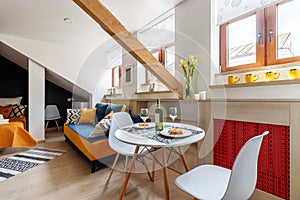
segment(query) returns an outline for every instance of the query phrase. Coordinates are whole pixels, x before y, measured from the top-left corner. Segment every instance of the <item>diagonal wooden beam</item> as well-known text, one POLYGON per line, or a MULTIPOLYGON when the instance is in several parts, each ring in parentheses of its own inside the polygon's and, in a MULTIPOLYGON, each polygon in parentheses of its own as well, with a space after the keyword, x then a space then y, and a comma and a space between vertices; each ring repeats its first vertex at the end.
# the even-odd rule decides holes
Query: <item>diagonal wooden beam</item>
POLYGON ((181 83, 165 69, 163 65, 138 41, 133 34, 132 34, 121 24, 117 18, 113 16, 111 12, 98 0, 72 0, 80 7, 89 15, 112 37, 126 50, 148 70, 154 75, 167 87, 179 97, 177 98, 183 98, 183 89, 181 83))

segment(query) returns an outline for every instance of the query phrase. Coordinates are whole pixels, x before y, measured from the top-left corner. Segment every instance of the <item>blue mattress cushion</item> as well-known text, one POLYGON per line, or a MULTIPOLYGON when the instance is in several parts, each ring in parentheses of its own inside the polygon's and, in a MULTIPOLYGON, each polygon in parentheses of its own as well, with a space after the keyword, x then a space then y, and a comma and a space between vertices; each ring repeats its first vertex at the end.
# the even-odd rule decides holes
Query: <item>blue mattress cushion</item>
POLYGON ((71 129, 79 135, 86 140, 91 143, 101 140, 107 139, 107 137, 105 136, 101 136, 93 138, 89 138, 90 133, 94 130, 94 125, 90 124, 67 124, 71 129))

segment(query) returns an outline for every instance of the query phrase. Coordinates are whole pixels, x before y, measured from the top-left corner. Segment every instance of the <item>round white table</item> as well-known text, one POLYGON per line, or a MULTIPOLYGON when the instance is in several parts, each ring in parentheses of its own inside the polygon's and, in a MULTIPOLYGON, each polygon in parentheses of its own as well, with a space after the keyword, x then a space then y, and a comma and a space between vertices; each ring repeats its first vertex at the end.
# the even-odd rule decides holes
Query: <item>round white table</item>
POLYGON ((136 145, 136 148, 129 168, 126 172, 124 183, 120 194, 119 199, 122 199, 126 191, 126 189, 131 173, 133 169, 136 158, 139 151, 140 146, 152 147, 157 148, 162 148, 162 157, 163 171, 165 194, 165 199, 169 200, 169 189, 167 173, 166 152, 165 148, 178 147, 181 158, 186 171, 189 171, 188 166, 183 153, 181 146, 188 145, 199 141, 204 138, 205 134, 204 130, 198 127, 192 125, 177 123, 172 123, 164 122, 164 129, 173 126, 186 132, 189 131, 193 133, 188 136, 172 138, 173 137, 166 137, 155 131, 154 127, 154 123, 150 123, 148 127, 144 129, 140 127, 136 124, 119 129, 115 133, 115 137, 119 140, 126 143, 136 145))

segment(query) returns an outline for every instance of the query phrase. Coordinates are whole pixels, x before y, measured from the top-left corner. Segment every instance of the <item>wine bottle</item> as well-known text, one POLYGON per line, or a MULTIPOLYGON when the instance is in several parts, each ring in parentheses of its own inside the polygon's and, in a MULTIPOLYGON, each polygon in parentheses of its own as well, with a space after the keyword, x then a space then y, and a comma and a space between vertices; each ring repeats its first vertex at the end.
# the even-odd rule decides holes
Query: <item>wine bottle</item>
POLYGON ((162 131, 163 129, 163 111, 160 104, 160 99, 157 99, 157 108, 155 110, 155 130, 158 131, 162 131))

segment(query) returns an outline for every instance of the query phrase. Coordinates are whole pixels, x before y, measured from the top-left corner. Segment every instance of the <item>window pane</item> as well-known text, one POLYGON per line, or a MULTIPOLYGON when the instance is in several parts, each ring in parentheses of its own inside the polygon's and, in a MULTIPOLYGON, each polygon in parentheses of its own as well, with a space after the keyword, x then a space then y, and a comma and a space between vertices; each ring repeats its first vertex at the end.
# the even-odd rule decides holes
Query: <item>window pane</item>
POLYGON ((117 87, 118 89, 120 82, 120 74, 119 73, 120 67, 114 67, 113 70, 114 74, 113 75, 114 77, 113 81, 114 79, 113 87, 117 87))
MULTIPOLYGON (((152 83, 157 81, 157 78, 151 73, 147 70, 146 72, 148 73, 148 78, 147 82, 152 83)), ((153 56, 158 60, 159 60, 159 51, 154 52, 156 53, 152 53, 153 56)))
POLYGON ((253 63, 256 63, 256 15, 255 15, 248 17, 228 25, 228 51, 229 49, 228 56, 228 67, 238 66, 241 65, 253 63))
POLYGON ((159 60, 159 51, 158 51, 154 53, 151 54, 158 60, 159 60))
POLYGON ((299 10, 300 6, 300 1, 292 1, 287 3, 281 4, 278 7, 277 14, 278 12, 277 25, 277 31, 278 29, 277 36, 278 34, 277 41, 277 59, 298 56, 300 55, 300 28, 299 24, 300 14, 299 10))
POLYGON ((166 48, 165 53, 165 66, 168 71, 174 76, 175 76, 175 46, 171 46, 171 47, 166 48))

